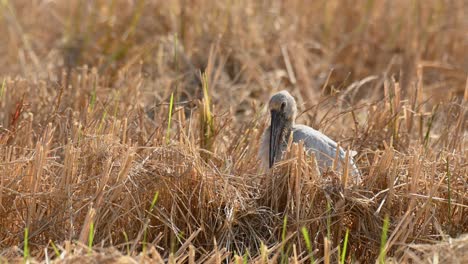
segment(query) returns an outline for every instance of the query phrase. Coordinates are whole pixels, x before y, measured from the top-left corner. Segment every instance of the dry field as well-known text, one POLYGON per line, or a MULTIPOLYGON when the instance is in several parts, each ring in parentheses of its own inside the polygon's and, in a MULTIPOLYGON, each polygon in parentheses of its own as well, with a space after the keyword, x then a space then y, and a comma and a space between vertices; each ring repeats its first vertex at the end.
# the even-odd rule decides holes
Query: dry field
POLYGON ((46 263, 312 263, 467 263, 468 257, 468 41, 467 2, 462 0, 364 0, 273 1, 150 0, 0 0, 0 242, 0 263, 25 261, 46 263), (318 176, 312 159, 303 155, 302 146, 290 145, 289 158, 272 171, 261 170, 257 155, 261 133, 269 121, 265 103, 273 92, 286 88, 297 98, 300 114, 297 121, 321 130, 343 146, 358 151, 357 162, 365 178, 361 184, 346 183, 346 174, 331 171, 318 176))

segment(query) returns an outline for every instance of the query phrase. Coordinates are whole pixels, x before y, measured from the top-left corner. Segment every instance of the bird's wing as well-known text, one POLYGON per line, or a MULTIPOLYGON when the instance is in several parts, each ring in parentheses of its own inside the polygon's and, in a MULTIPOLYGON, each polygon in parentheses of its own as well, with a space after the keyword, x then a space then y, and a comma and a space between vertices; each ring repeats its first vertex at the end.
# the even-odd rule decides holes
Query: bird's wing
MULTIPOLYGON (((293 142, 303 141, 304 145, 307 149, 311 149, 319 152, 323 155, 328 156, 333 160, 336 154, 337 143, 322 133, 310 127, 303 125, 295 125, 293 129, 293 142)), ((340 154, 339 152, 340 157, 344 158, 344 152, 340 147, 340 154)))
MULTIPOLYGON (((332 166, 333 161, 335 157, 338 144, 334 141, 324 134, 310 127, 303 125, 295 125, 293 129, 293 142, 303 141, 305 146, 307 150, 312 150, 316 153, 316 157, 319 168, 323 169, 324 167, 328 167, 332 166)), ((350 164, 352 167, 352 173, 360 179, 360 172, 352 158, 350 160, 350 164)), ((339 151, 339 158, 342 163, 345 159, 346 153, 340 146, 339 151)), ((350 151, 351 158, 357 153, 354 151, 350 151)), ((342 166, 339 163, 338 168, 342 166)))

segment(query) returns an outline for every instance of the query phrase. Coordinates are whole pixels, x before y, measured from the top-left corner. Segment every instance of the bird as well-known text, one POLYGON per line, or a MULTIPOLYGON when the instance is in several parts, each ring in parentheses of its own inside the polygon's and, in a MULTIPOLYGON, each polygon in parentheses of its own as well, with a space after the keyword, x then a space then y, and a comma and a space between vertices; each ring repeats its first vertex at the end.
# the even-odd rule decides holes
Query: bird
MULTIPOLYGON (((270 125, 265 130, 261 139, 261 144, 259 152, 259 158, 264 168, 271 169, 277 161, 281 160, 283 154, 286 150, 289 138, 292 133, 292 143, 298 143, 302 141, 306 153, 314 152, 320 173, 323 173, 327 168, 332 166, 339 147, 337 171, 340 171, 346 158, 346 152, 333 140, 319 131, 308 126, 294 123, 297 113, 297 106, 294 98, 287 90, 283 90, 274 94, 270 99, 268 105, 270 113, 270 125)), ((361 176, 360 172, 352 158, 357 153, 354 151, 350 151, 349 160, 349 167, 350 175, 359 181, 361 176)))

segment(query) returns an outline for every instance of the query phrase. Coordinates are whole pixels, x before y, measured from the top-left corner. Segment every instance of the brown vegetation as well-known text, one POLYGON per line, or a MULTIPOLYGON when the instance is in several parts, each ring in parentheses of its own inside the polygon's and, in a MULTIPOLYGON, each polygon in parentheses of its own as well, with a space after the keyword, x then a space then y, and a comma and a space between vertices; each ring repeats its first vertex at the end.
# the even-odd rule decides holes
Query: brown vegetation
POLYGON ((467 103, 468 97, 466 35, 466 4, 462 1, 329 1, 218 1, 204 0, 154 1, 148 0, 50 1, 0 0, 2 46, 0 55, 0 262, 28 260, 83 263, 184 262, 190 263, 253 262, 338 262, 342 257, 345 262, 454 262, 468 259, 468 232, 467 103), (312 158, 304 156, 300 145, 291 146, 289 159, 272 172, 260 171, 257 156, 260 137, 267 120, 264 106, 271 93, 280 89, 287 89, 298 99, 300 121, 324 132, 344 146, 359 151, 356 160, 365 178, 359 185, 347 185, 335 171, 318 176, 312 158), (347 232, 347 251, 343 254, 347 232))

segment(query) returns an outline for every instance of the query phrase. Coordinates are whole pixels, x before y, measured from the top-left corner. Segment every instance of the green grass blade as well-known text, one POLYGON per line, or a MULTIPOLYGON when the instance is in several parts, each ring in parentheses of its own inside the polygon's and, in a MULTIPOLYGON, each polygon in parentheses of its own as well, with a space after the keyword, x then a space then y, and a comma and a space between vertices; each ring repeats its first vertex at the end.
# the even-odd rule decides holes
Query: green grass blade
POLYGON ((286 234, 287 220, 287 216, 286 214, 283 220, 283 224, 282 235, 281 239, 282 237, 282 242, 284 242, 286 238, 286 234))
POLYGON ((59 250, 53 241, 51 239, 50 243, 55 253, 56 257, 59 257, 60 256, 60 252, 59 250))
POLYGON ((343 244, 343 249, 341 253, 341 259, 340 263, 343 264, 345 263, 345 260, 347 248, 349 232, 349 229, 347 228, 344 241, 343 244))
POLYGON ((91 254, 92 253, 92 249, 94 237, 94 224, 92 221, 90 224, 90 229, 88 239, 88 254, 91 254))
POLYGON ((2 85, 0 91, 0 98, 3 98, 5 94, 6 88, 6 79, 3 79, 2 85))
POLYGON ((126 36, 131 36, 133 35, 138 24, 140 20, 143 10, 145 0, 141 0, 137 2, 135 11, 133 14, 132 19, 127 32, 128 32, 128 35, 126 36))
POLYGON ((153 212, 152 211, 156 204, 158 199, 159 194, 158 190, 154 195, 153 198, 150 208, 149 212, 153 212))
POLYGON ((126 244, 126 250, 128 257, 130 254, 130 252, 129 241, 127 233, 124 231, 122 231, 126 244))
POLYGON ((174 101, 174 93, 171 93, 170 101, 169 105, 169 109, 168 124, 166 136, 166 143, 169 144, 170 140, 171 123, 172 117, 172 113, 174 101))
MULTIPOLYGON (((143 243, 143 252, 146 252, 147 240, 147 229, 149 222, 149 215, 146 220, 144 226, 143 243)), ((157 202, 159 194, 158 190, 154 195, 149 209, 149 213, 151 213, 153 210, 157 202)))
POLYGON ((436 105, 433 109, 432 113, 427 125, 427 130, 424 139, 424 147, 427 149, 429 141, 430 135, 431 130, 434 122, 439 105, 436 105))
POLYGON ((92 91, 91 92, 91 96, 89 106, 89 112, 92 112, 94 109, 96 103, 97 97, 96 86, 94 86, 92 91))
POLYGON ((174 35, 174 61, 175 71, 178 72, 178 36, 176 32, 174 35))
POLYGON ((306 228, 307 227, 302 227, 301 231, 305 242, 306 243, 306 247, 308 251, 309 255, 310 261, 311 264, 315 263, 313 255, 312 245, 308 231, 306 228))
POLYGON ((107 109, 108 108, 104 109, 104 112, 101 118, 98 129, 98 134, 101 134, 103 128, 107 117, 107 109))
POLYGON ((389 215, 387 214, 384 219, 382 230, 381 239, 380 251, 379 256, 379 262, 380 264, 384 264, 385 263, 386 251, 387 238, 389 226, 389 215))
POLYGON ((285 263, 285 262, 287 259, 287 257, 284 251, 285 245, 286 236, 287 230, 287 221, 288 219, 286 213, 283 220, 282 232, 281 237, 282 241, 281 256, 281 263, 285 263))
POLYGON ((144 229, 143 239, 142 246, 143 246, 142 249, 143 254, 146 254, 147 240, 147 224, 148 220, 145 224, 144 229))
POLYGON ((24 246, 23 253, 24 261, 26 262, 29 258, 29 230, 27 226, 24 231, 24 246))

